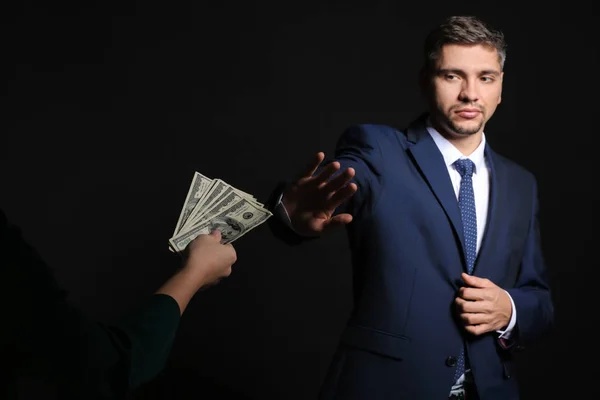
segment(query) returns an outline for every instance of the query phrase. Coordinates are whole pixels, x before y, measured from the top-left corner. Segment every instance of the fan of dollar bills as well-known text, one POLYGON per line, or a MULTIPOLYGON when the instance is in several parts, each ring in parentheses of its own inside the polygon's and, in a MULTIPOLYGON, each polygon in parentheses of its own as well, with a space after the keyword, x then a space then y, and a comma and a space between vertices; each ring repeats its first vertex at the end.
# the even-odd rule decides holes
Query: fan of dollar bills
POLYGON ((206 234, 218 229, 222 235, 221 242, 225 244, 233 242, 271 217, 272 213, 268 210, 251 195, 238 189, 219 179, 211 179, 199 173, 195 172, 172 238, 169 239, 169 246, 171 251, 179 253, 185 250, 188 244, 201 234, 206 234))

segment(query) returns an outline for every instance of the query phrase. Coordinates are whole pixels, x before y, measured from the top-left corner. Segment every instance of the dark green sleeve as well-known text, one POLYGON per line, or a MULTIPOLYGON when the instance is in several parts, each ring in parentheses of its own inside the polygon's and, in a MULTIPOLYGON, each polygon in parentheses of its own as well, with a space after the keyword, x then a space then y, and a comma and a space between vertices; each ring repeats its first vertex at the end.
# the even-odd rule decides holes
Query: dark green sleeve
POLYGON ((51 271, 33 248, 26 243, 19 230, 8 222, 4 214, 0 209, 0 281, 3 286, 0 290, 0 316, 3 322, 0 331, 0 353, 7 356, 4 365, 11 365, 12 375, 35 376, 50 380, 58 385, 64 398, 94 393, 102 398, 121 398, 130 389, 134 388, 156 376, 163 367, 169 354, 180 318, 180 310, 175 300, 168 295, 153 295, 132 312, 122 316, 115 324, 106 324, 88 319, 82 311, 67 302, 65 291, 61 290, 51 271))

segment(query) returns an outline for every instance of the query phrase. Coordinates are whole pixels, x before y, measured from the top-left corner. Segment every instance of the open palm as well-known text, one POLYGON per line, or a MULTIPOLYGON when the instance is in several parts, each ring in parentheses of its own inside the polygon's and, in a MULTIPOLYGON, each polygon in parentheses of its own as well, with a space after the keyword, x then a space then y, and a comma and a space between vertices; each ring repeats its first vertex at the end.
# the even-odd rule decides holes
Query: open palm
POLYGON ((353 169, 349 168, 332 178, 339 170, 341 165, 337 162, 333 162, 323 167, 319 173, 313 176, 324 158, 324 153, 320 152, 309 164, 299 177, 285 192, 283 196, 283 203, 289 216, 295 231, 302 235, 313 236, 319 235, 334 227, 344 225, 352 221, 352 215, 345 213, 333 216, 336 208, 351 197, 357 190, 356 184, 348 182, 353 178, 355 173, 353 169))

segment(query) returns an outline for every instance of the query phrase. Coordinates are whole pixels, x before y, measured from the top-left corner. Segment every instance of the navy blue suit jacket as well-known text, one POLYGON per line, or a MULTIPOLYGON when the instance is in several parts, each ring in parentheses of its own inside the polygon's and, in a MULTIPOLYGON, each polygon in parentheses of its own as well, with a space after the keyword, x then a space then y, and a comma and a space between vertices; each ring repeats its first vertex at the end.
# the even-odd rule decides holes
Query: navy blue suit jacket
MULTIPOLYGON (((523 348, 547 332, 553 323, 553 307, 540 244, 537 188, 534 176, 521 167, 496 153, 487 144, 485 152, 491 175, 488 223, 473 274, 490 280, 510 293, 517 311, 517 321, 510 346, 501 345, 496 331, 476 337, 466 333, 457 320, 454 301, 462 284, 461 274, 465 269, 464 239, 457 199, 441 153, 426 130, 425 115, 403 131, 380 125, 363 125, 351 127, 340 137, 334 159, 340 162, 343 170, 349 167, 356 169, 354 181, 359 188, 354 196, 335 212, 350 212, 355 217, 347 229, 352 258, 354 283, 354 307, 321 391, 321 399, 365 400, 392 399, 448 399, 457 359, 465 338, 479 398, 485 400, 518 398, 517 384, 513 376, 513 350, 523 348)), ((272 218, 269 224, 276 235, 292 245, 307 240, 296 235, 278 218, 272 218)), ((269 204, 273 206, 278 193, 276 189, 269 204)))

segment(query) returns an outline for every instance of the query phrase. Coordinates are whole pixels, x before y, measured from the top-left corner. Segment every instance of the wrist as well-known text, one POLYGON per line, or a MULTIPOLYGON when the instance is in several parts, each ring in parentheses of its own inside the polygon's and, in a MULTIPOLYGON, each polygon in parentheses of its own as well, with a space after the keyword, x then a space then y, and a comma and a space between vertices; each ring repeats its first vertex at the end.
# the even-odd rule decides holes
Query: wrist
POLYGON ((207 279, 203 271, 205 268, 200 268, 196 265, 192 267, 189 263, 185 263, 184 265, 176 274, 181 281, 187 286, 194 290, 198 290, 199 289, 206 284, 207 279))
POLYGON ((290 192, 292 191, 290 187, 288 187, 283 193, 280 201, 289 217, 294 213, 295 205, 295 204, 291 199, 293 198, 293 194, 290 192))

